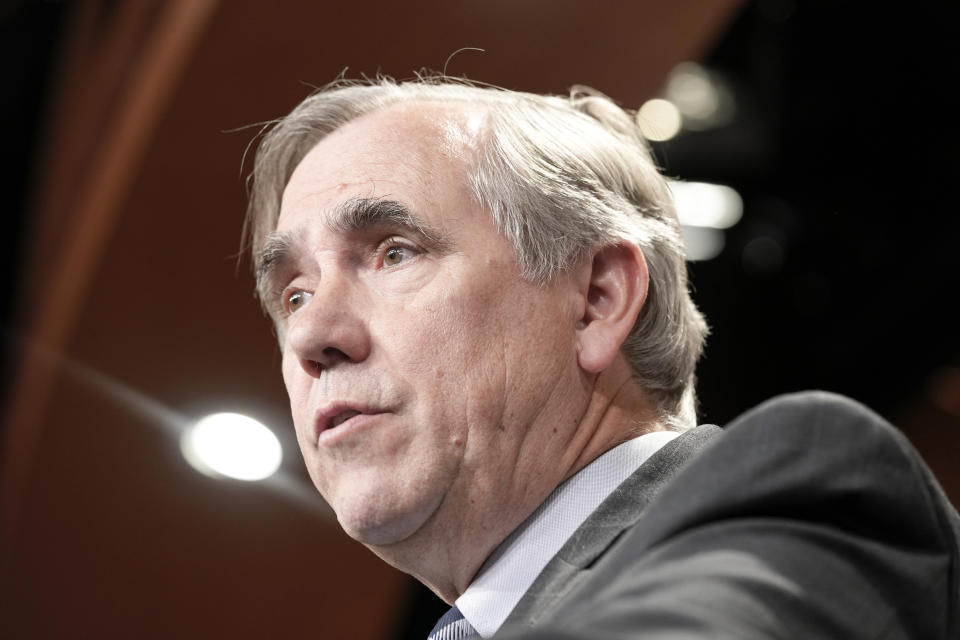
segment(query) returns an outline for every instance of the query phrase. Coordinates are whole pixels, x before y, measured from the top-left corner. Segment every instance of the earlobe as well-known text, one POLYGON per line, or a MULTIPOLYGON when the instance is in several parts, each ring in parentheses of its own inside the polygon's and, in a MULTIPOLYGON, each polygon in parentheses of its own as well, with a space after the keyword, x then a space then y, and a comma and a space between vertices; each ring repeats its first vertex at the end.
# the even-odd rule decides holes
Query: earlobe
POLYGON ((646 298, 649 278, 646 262, 639 248, 629 242, 598 248, 588 264, 583 265, 584 272, 581 281, 585 303, 583 315, 577 329, 579 366, 589 373, 599 373, 610 366, 633 327, 646 298))

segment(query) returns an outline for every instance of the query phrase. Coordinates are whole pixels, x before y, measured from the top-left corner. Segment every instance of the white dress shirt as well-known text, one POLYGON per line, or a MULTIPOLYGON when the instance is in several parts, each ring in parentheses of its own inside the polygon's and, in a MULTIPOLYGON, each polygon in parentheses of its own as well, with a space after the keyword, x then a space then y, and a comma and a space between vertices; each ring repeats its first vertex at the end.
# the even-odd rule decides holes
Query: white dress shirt
POLYGON ((645 434, 624 443, 603 454, 557 488, 534 513, 503 542, 486 561, 470 585, 455 603, 466 619, 483 638, 490 637, 497 631, 543 569, 591 513, 651 455, 680 434, 672 431, 658 431, 645 434))

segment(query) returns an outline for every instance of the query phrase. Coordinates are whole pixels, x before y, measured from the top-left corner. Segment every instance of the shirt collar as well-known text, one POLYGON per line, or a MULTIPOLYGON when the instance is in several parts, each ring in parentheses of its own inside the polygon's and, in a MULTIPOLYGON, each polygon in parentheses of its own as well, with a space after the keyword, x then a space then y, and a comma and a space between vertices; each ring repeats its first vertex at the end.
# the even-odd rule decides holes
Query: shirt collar
POLYGON ((531 516, 506 538, 487 560, 471 584, 456 601, 456 607, 484 639, 497 631, 542 570, 593 511, 656 451, 680 434, 672 431, 658 431, 641 435, 607 451, 558 487, 531 516))

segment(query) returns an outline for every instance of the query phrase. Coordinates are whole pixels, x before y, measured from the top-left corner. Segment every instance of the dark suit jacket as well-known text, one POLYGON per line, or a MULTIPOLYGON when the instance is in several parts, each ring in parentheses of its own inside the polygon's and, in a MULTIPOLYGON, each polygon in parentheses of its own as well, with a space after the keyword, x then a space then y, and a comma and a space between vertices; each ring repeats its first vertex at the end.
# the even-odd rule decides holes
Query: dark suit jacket
POLYGON ((960 520, 916 452, 899 432, 863 406, 836 395, 817 392, 780 397, 756 408, 725 428, 699 427, 674 440, 647 461, 598 508, 550 562, 508 618, 497 638, 588 639, 783 638, 960 639, 960 565, 958 559, 960 520))

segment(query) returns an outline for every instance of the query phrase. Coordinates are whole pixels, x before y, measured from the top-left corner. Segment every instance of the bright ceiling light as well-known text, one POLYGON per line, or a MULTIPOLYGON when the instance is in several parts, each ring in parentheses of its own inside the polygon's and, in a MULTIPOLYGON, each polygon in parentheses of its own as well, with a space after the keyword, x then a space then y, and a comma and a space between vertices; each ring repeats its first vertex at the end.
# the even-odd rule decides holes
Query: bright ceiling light
POLYGON ((217 413, 201 419, 182 435, 180 444, 184 456, 195 469, 213 477, 226 477, 249 481, 266 479, 278 470, 282 459, 282 451, 279 441, 270 429, 250 417, 234 413, 217 413))
POLYGON ((673 195, 678 216, 682 225, 720 229, 725 229, 734 225, 741 219, 743 211, 743 202, 741 196, 732 188, 728 186, 699 182, 688 182, 672 181, 668 184, 673 195))
POLYGON ((636 115, 636 121, 644 137, 652 141, 665 141, 671 139, 679 133, 682 123, 682 117, 676 106, 668 100, 658 98, 649 100, 642 105, 636 115))

